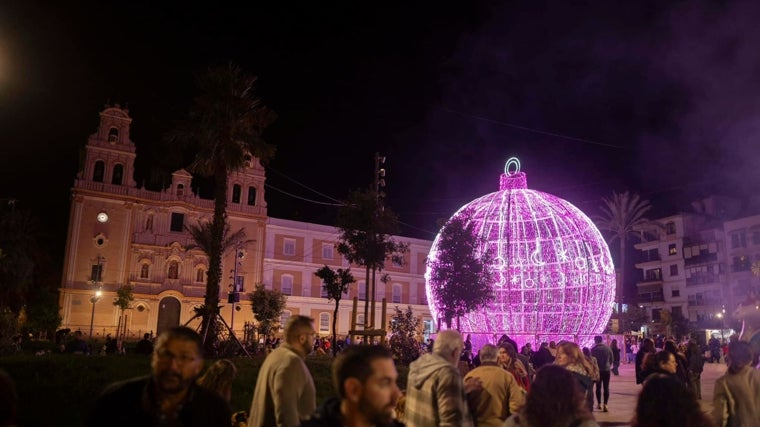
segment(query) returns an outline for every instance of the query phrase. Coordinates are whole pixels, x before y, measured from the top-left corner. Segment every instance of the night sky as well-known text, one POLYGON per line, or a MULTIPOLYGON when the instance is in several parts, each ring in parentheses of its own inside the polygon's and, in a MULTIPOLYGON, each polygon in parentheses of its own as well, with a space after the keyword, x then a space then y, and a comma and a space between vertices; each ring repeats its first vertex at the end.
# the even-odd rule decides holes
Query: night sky
POLYGON ((148 181, 150 169, 181 167, 167 163, 161 136, 188 112, 195 92, 192 74, 232 60, 258 79, 258 94, 280 116, 263 136, 279 150, 268 171, 267 197, 270 216, 333 224, 336 208, 326 205, 373 181, 373 153, 386 156, 388 206, 400 215, 405 235, 433 239, 437 219, 447 217, 471 199, 498 189, 498 177, 508 157, 519 156, 530 188, 557 194, 593 216, 604 197, 625 189, 637 192, 653 201, 655 216, 688 209, 690 200, 716 191, 738 195, 757 194, 760 158, 757 136, 760 125, 760 3, 750 1, 728 2, 596 1, 592 2, 493 1, 431 2, 396 5, 359 2, 254 2, 244 7, 158 2, 54 2, 50 5, 27 1, 0 7, 0 199, 14 198, 38 215, 54 246, 62 255, 68 217, 69 191, 78 168, 78 153, 98 124, 98 114, 107 102, 128 105, 133 121, 131 136, 138 149, 137 182, 148 181))

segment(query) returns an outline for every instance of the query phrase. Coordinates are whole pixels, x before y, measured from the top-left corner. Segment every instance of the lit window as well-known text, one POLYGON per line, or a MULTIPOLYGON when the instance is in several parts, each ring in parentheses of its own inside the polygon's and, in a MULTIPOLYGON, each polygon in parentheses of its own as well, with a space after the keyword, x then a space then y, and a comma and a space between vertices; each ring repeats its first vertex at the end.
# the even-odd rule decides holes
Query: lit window
POLYGON ((293 239, 284 239, 283 250, 283 254, 287 256, 294 256, 295 254, 295 240, 293 239))
POLYGON ((676 255, 677 253, 677 249, 676 244, 670 244, 668 247, 668 251, 669 255, 676 255))
POLYGON ((320 313, 319 322, 319 331, 322 332, 329 332, 330 315, 327 313, 320 313))
POLYGON ((281 292, 285 295, 292 295, 293 280, 293 276, 287 275, 283 275, 281 278, 281 292))

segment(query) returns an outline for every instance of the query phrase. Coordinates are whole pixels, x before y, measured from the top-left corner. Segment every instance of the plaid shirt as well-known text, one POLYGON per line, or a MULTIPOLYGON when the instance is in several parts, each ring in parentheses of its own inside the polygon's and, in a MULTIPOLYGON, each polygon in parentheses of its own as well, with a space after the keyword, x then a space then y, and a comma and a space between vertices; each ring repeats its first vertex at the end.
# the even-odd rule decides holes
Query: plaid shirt
POLYGON ((407 427, 436 427, 440 426, 463 427, 475 427, 469 410, 465 393, 463 380, 458 370, 445 359, 437 354, 426 354, 410 364, 406 394, 404 422, 407 427))

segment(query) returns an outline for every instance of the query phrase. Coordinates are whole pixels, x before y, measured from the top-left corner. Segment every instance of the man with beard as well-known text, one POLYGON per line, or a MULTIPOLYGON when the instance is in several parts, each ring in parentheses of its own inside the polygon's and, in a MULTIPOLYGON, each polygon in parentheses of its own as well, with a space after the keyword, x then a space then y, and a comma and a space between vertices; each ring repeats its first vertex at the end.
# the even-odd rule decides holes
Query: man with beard
POLYGON ((356 427, 404 427, 401 423, 394 419, 394 412, 401 393, 397 385, 397 373, 391 353, 384 347, 377 345, 356 345, 350 347, 338 356, 332 367, 333 383, 340 397, 328 399, 309 420, 302 422, 301 427, 329 427, 333 426, 356 427))
POLYGON ((203 368, 202 345, 200 336, 194 330, 184 327, 175 327, 161 334, 157 340, 151 361, 152 375, 115 383, 107 387, 97 401, 87 425, 92 427, 101 426, 208 426, 229 427, 231 415, 229 405, 217 394, 195 385, 195 381, 203 368))
POLYGON ((305 356, 313 351, 316 334, 313 324, 313 319, 307 316, 297 315, 289 318, 284 331, 285 343, 279 346, 267 356, 259 370, 249 416, 248 427, 296 427, 300 425, 301 420, 307 418, 316 409, 316 392, 311 374, 304 361, 305 356))

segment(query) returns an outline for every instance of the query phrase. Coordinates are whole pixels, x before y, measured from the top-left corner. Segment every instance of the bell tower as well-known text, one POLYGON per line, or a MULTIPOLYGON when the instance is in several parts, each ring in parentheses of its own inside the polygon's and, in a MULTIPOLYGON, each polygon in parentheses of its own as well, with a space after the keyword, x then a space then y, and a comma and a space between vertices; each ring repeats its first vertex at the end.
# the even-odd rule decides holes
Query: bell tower
POLYGON ((80 171, 78 175, 78 180, 86 182, 125 186, 135 188, 136 184, 133 178, 134 174, 134 162, 136 155, 135 145, 130 139, 130 126, 132 121, 127 108, 122 108, 118 103, 107 107, 100 113, 100 121, 97 131, 89 137, 80 171))

